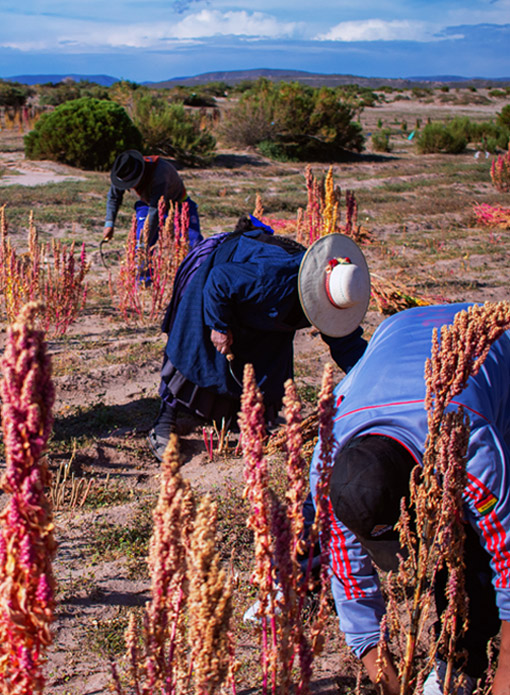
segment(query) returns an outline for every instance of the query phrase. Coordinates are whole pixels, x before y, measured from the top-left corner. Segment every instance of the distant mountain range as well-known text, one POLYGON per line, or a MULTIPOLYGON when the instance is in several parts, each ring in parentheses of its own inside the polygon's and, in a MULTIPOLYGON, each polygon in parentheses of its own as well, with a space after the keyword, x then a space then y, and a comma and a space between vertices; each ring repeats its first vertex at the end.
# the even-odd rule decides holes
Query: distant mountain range
POLYGON ((2 79, 28 85, 44 84, 51 83, 55 84, 66 81, 71 81, 78 82, 83 80, 95 83, 104 86, 110 86, 120 79, 106 75, 91 75, 69 74, 64 75, 54 74, 44 74, 42 75, 23 75, 1 78, 2 79))
MULTIPOLYGON (((479 77, 471 78, 450 75, 392 78, 365 77, 350 75, 312 73, 304 71, 260 68, 260 69, 209 72, 193 76, 177 77, 157 82, 143 82, 143 85, 160 88, 170 88, 178 85, 191 86, 221 81, 230 85, 234 85, 246 80, 255 80, 263 76, 272 81, 295 81, 315 87, 326 86, 331 87, 350 84, 375 88, 385 85, 392 86, 396 88, 406 88, 418 85, 436 86, 446 84, 455 85, 469 84, 477 87, 488 87, 506 84, 510 84, 510 78, 489 78, 479 77)), ((83 80, 96 83, 103 86, 110 86, 119 80, 114 77, 106 75, 66 75, 22 75, 2 78, 28 85, 63 82, 72 80, 76 82, 83 80)))

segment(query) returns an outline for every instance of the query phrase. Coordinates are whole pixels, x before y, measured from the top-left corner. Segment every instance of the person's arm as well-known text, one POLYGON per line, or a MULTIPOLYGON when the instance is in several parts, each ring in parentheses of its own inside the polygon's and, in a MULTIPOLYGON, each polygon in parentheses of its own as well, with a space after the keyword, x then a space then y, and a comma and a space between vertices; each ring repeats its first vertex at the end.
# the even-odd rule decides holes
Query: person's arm
POLYGON ((260 286, 261 281, 257 275, 256 268, 248 263, 226 263, 213 267, 209 274, 203 290, 204 306, 204 322, 212 330, 225 334, 232 328, 236 317, 239 313, 239 307, 244 302, 257 301, 257 290, 260 286))
POLYGON ((124 191, 113 186, 111 186, 107 195, 106 206, 106 218, 104 224, 103 239, 109 241, 113 236, 114 227, 117 214, 123 199, 124 191))
POLYGON ((510 695, 510 622, 506 621, 502 621, 500 649, 499 653, 498 664, 492 688, 492 695, 510 695))
POLYGON ((366 340, 362 337, 363 331, 361 327, 359 327, 347 336, 337 338, 321 334, 323 341, 329 346, 331 355, 338 366, 346 373, 350 371, 363 354, 367 346, 366 340))
POLYGON ((379 655, 379 647, 373 647, 362 656, 361 659, 372 682, 381 686, 383 695, 399 695, 400 691, 400 686, 397 672, 393 663, 392 658, 387 649, 383 647, 379 655))

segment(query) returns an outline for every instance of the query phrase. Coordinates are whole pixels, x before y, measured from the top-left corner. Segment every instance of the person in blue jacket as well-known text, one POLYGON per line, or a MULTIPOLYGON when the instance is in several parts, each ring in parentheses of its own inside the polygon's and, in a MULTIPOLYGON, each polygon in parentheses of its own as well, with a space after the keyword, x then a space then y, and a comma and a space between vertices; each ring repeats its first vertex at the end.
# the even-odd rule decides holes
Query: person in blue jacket
POLYGON ((133 189, 140 198, 135 204, 135 211, 137 219, 137 239, 140 234, 147 216, 149 220, 148 247, 155 246, 159 232, 159 222, 158 205, 162 196, 168 208, 169 203, 187 203, 190 217, 189 230, 189 244, 192 249, 202 238, 197 205, 188 195, 183 181, 176 169, 169 161, 158 156, 144 156, 136 150, 127 150, 117 156, 110 174, 111 184, 107 197, 106 218, 104 223, 103 240, 108 242, 113 237, 115 221, 126 190, 133 189))
MULTIPOLYGON (((363 357, 335 390, 334 436, 337 448, 330 483, 332 533, 329 551, 333 594, 341 628, 351 649, 362 660, 375 683, 378 670, 377 649, 380 637, 380 623, 385 607, 375 566, 387 570, 397 568, 398 536, 393 528, 399 517, 401 499, 408 496, 411 469, 422 462, 428 429, 424 399, 426 391, 424 372, 425 361, 431 354, 433 329, 452 322, 457 312, 468 309, 468 303, 414 308, 389 317, 376 330, 363 357)), ((508 330, 492 346, 480 371, 470 378, 464 391, 455 398, 455 408, 462 404, 471 421, 466 467, 468 483, 464 493, 466 589, 469 597, 469 627, 456 646, 467 651, 467 662, 457 664, 457 671, 465 676, 464 684, 451 692, 468 695, 487 668, 487 642, 501 629, 500 657, 492 691, 493 695, 510 695, 510 334, 508 330)), ((425 684, 424 695, 441 695, 446 663, 439 657, 425 684)), ((383 687, 385 695, 397 695, 400 691, 396 670, 388 660, 383 687)), ((436 585, 436 606, 439 614, 446 608, 444 577, 439 575, 436 585)), ((311 490, 315 498, 319 452, 317 448, 311 461, 311 490)))
POLYGON ((161 459, 171 432, 175 430, 177 408, 183 407, 208 420, 228 423, 239 412, 244 365, 250 363, 254 366, 255 376, 264 398, 267 421, 274 420, 281 405, 285 381, 293 375, 293 339, 296 331, 312 324, 318 328, 336 363, 346 372, 354 365, 366 347, 359 325, 366 311, 370 295, 369 272, 362 252, 352 240, 342 234, 332 234, 315 243, 306 253, 304 247, 282 237, 277 237, 256 219, 244 217, 233 232, 205 239, 186 259, 177 273, 172 301, 163 328, 168 335, 160 387, 161 411, 148 439, 152 452, 161 459), (326 296, 326 286, 331 296, 326 296))

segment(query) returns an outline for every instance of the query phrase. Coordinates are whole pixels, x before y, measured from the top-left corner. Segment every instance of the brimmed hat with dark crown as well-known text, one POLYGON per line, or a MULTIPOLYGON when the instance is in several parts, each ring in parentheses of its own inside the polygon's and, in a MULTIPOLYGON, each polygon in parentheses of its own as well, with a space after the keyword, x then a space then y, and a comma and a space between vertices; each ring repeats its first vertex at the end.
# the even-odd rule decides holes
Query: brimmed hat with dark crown
POLYGON ((140 181, 143 175, 145 168, 145 161, 143 155, 136 150, 127 150, 118 155, 113 165, 110 176, 112 184, 117 188, 124 190, 135 187, 140 181))
POLYGON ((338 452, 335 458, 330 481, 330 498, 333 510, 337 518, 356 535, 362 545, 380 568, 387 571, 398 567, 397 553, 404 554, 400 547, 398 533, 393 529, 400 516, 400 507, 402 498, 408 498, 410 474, 416 463, 410 452, 399 442, 389 437, 373 434, 354 438, 338 452))
POLYGON ((298 278, 299 298, 305 314, 309 321, 325 335, 333 337, 341 337, 349 334, 359 326, 367 310, 370 298, 370 275, 365 258, 361 250, 351 238, 339 233, 332 233, 320 238, 309 247, 301 262, 298 278))

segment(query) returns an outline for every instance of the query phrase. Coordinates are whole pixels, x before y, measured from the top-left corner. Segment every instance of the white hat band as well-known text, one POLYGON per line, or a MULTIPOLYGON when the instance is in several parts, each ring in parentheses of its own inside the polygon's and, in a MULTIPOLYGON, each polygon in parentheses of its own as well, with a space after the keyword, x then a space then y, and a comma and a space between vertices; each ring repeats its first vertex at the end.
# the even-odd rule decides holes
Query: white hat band
POLYGON ((365 278, 363 273, 359 267, 351 263, 349 259, 333 259, 329 263, 325 273, 326 293, 329 299, 334 306, 340 309, 349 308, 364 300, 365 292, 365 278))

